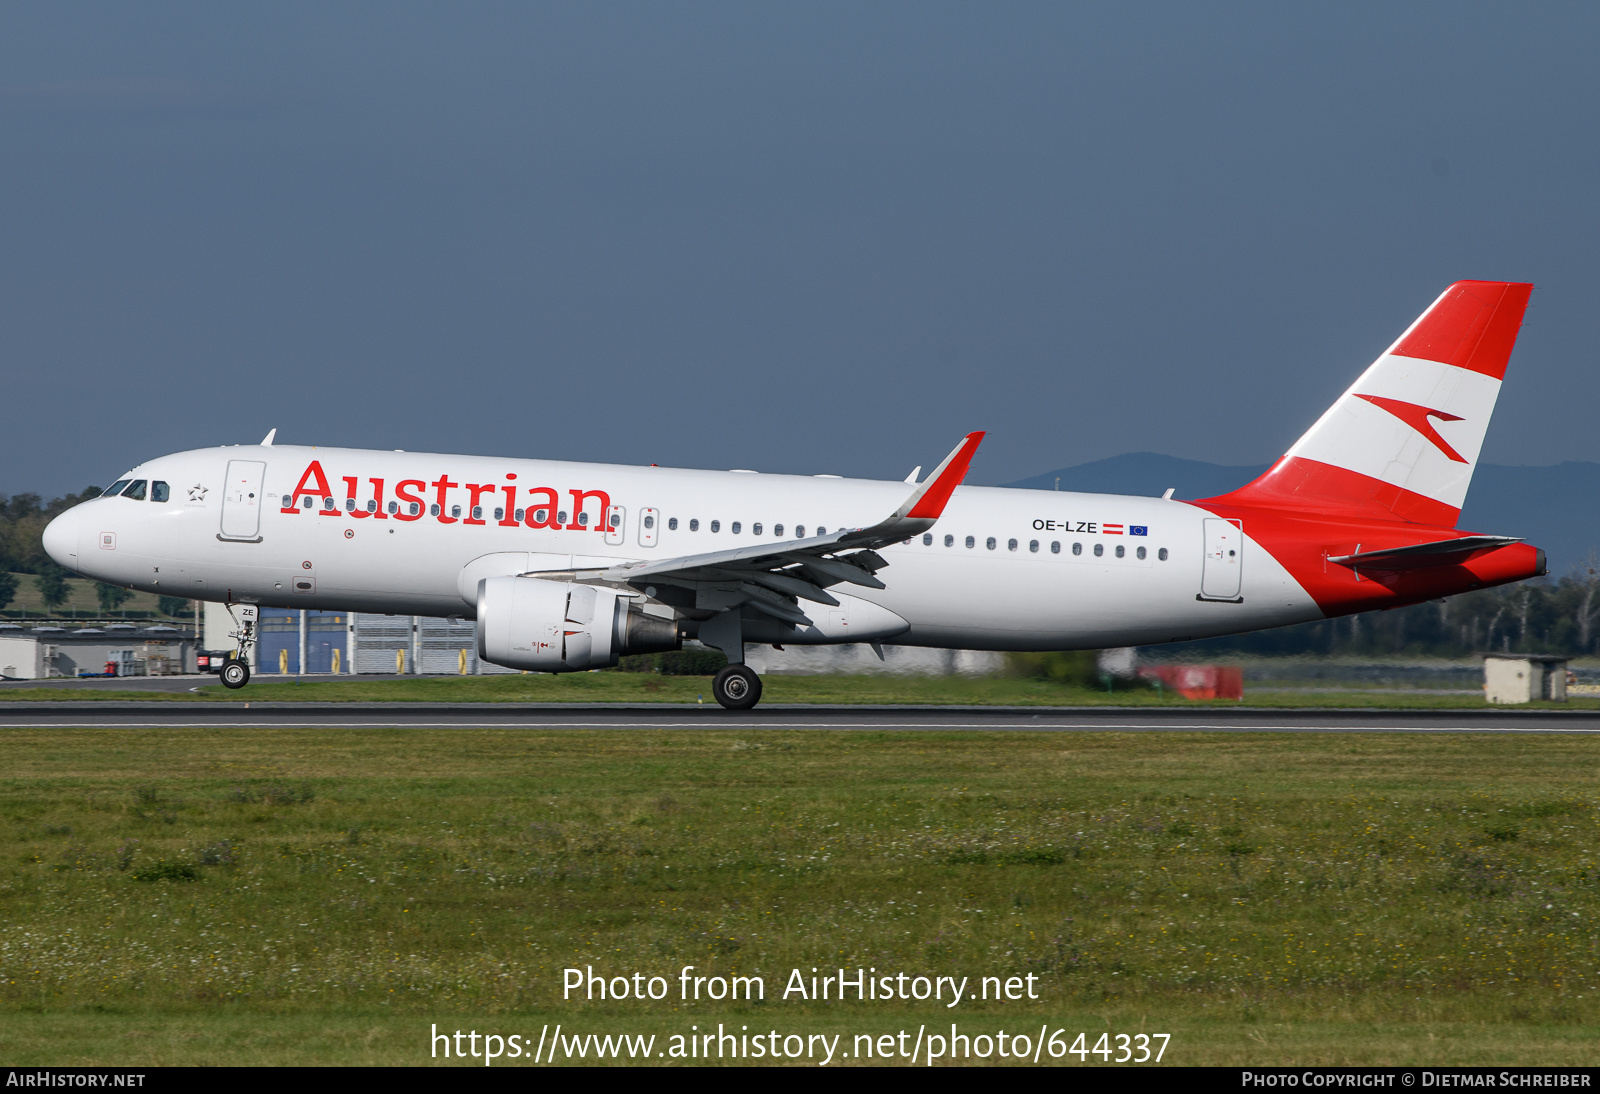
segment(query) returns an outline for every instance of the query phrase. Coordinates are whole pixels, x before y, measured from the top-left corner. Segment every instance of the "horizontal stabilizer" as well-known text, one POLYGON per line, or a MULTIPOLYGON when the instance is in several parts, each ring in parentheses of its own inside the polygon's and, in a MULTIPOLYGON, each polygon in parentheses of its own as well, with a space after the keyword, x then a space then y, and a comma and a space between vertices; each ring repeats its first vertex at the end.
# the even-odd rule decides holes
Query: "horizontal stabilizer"
POLYGON ((1331 557, 1327 561, 1353 568, 1395 570, 1425 568, 1433 566, 1458 564, 1475 554, 1499 549, 1523 541, 1519 538, 1487 535, 1472 535, 1450 540, 1416 544, 1395 548, 1331 557))

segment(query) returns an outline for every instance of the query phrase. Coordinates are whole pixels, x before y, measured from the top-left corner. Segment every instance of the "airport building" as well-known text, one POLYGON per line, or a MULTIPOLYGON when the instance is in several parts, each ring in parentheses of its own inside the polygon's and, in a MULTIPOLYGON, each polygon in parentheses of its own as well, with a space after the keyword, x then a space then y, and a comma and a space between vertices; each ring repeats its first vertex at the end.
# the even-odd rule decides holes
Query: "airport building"
MULTIPOLYGON (((323 674, 497 674, 517 671, 478 661, 476 649, 476 626, 472 620, 262 607, 260 611, 259 636, 251 668, 254 673, 323 674)), ((224 604, 208 603, 204 606, 204 648, 226 652, 236 645, 229 636, 235 625, 224 604)))
POLYGON ((114 673, 120 676, 176 675, 196 672, 196 644, 190 629, 166 624, 100 623, 75 628, 48 621, 31 626, 14 623, 0 623, 0 676, 9 679, 40 679, 114 673))

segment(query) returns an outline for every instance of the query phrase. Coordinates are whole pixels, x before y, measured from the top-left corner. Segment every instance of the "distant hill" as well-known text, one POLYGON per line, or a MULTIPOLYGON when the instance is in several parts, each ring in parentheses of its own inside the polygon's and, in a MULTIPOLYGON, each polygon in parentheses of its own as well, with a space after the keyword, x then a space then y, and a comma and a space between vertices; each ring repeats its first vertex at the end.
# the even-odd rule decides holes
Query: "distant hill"
MULTIPOLYGON (((1459 526, 1478 532, 1520 536, 1547 552, 1552 575, 1559 577, 1583 562, 1591 551, 1600 551, 1600 462, 1568 462, 1546 467, 1520 467, 1486 464, 1477 467, 1459 526)), ((1005 485, 1013 487, 1050 490, 1058 488, 1071 491, 1158 496, 1170 486, 1178 499, 1189 500, 1221 494, 1248 482, 1265 471, 1267 465, 1232 467, 1144 452, 1131 453, 1046 473, 1005 485)))

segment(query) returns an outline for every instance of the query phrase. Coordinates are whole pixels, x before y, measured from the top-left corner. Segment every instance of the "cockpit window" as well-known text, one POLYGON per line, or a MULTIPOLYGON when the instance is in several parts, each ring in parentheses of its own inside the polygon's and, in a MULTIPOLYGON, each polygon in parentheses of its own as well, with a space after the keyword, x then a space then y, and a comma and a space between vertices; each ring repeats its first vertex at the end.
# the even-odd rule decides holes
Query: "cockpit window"
POLYGON ((144 500, 146 496, 146 492, 147 480, 136 480, 120 495, 125 498, 133 500, 144 500))
POLYGON ((151 500, 154 502, 165 502, 169 500, 170 490, 168 483, 158 480, 151 483, 151 500))
POLYGON ((114 483, 103 492, 102 496, 109 497, 118 495, 128 484, 130 480, 122 479, 114 483))

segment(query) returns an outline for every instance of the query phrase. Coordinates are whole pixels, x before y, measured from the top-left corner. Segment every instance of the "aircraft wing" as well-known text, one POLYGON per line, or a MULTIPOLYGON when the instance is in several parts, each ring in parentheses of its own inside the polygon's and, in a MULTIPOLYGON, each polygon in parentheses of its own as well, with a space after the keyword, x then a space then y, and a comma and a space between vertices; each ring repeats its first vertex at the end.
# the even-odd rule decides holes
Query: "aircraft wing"
POLYGON ((1401 570, 1460 563, 1473 554, 1497 549, 1521 542, 1520 538, 1488 535, 1472 535, 1453 539, 1333 557, 1329 561, 1343 566, 1373 570, 1401 570))
POLYGON ((933 527, 957 485, 961 483, 984 433, 969 434, 893 513, 870 527, 842 530, 831 534, 666 559, 633 561, 599 571, 584 571, 581 579, 643 587, 650 585, 669 585, 695 590, 696 607, 717 612, 747 605, 777 619, 803 627, 813 623, 798 606, 800 599, 833 606, 840 602, 825 590, 842 582, 880 590, 887 586, 873 574, 888 564, 875 549, 922 534, 933 527))

